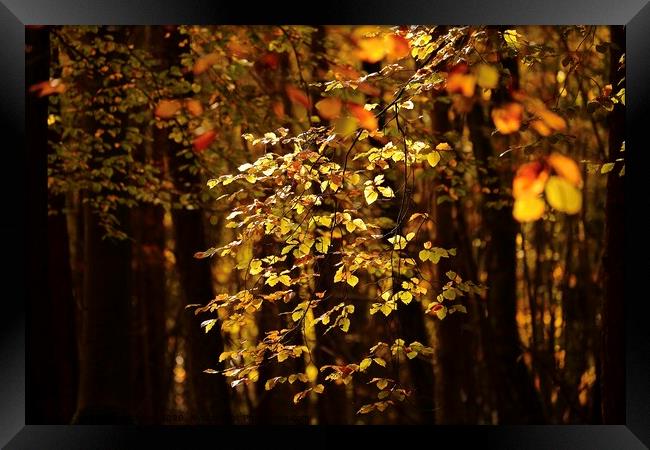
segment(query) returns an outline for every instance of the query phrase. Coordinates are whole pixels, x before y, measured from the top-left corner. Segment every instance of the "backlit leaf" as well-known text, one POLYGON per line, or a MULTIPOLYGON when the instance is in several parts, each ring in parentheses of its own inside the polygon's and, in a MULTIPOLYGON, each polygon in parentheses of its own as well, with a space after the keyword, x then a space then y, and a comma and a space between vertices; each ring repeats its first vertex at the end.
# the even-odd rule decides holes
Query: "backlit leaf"
POLYGON ((516 220, 520 222, 528 222, 537 220, 542 216, 545 210, 545 206, 544 202, 541 198, 532 196, 518 198, 516 199, 513 206, 513 215, 516 220))
POLYGON ((546 185, 545 191, 547 200, 550 205, 557 210, 569 214, 575 214, 579 212, 582 206, 582 196, 580 190, 566 179, 562 177, 555 176, 551 176, 546 185))

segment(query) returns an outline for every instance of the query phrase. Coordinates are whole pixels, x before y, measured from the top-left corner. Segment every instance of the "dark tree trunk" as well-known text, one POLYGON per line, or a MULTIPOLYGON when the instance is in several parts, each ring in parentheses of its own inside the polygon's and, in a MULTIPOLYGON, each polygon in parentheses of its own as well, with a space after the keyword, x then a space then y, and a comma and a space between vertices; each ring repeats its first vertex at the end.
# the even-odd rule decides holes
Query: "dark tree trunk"
MULTIPOLYGON (((197 316, 190 310, 185 310, 183 318, 184 334, 186 338, 186 365, 188 389, 190 397, 191 422, 197 424, 229 424, 231 420, 229 393, 225 378, 219 374, 206 374, 203 370, 210 369, 220 370, 222 365, 218 359, 224 348, 219 325, 206 334, 200 326, 201 322, 214 317, 203 314, 197 316)), ((205 304, 213 298, 212 279, 209 260, 198 260, 192 257, 194 253, 207 248, 204 235, 203 211, 199 210, 178 210, 173 212, 176 261, 186 304, 205 304)), ((199 185, 199 180, 195 180, 195 185, 199 185)))
MULTIPOLYGON (((516 237, 518 226, 512 215, 512 207, 493 208, 486 204, 501 199, 500 190, 512 183, 512 175, 507 168, 500 170, 495 166, 495 153, 488 137, 491 128, 480 105, 476 105, 469 116, 470 137, 472 141, 475 156, 480 166, 487 168, 486 174, 480 178, 482 186, 489 189, 490 193, 486 195, 483 211, 484 229, 490 231, 485 255, 487 278, 487 325, 483 328, 487 335, 483 340, 486 344, 485 348, 490 368, 490 377, 495 391, 500 424, 542 423, 544 419, 540 400, 533 386, 530 375, 521 355, 520 342, 516 321, 516 237)), ((516 74, 516 66, 510 68, 511 73, 516 74)), ((512 60, 511 67, 517 63, 512 60)))
MULTIPOLYGON (((37 215, 31 218, 31 223, 39 230, 47 229, 47 242, 39 242, 40 231, 30 241, 34 247, 27 253, 34 255, 46 251, 48 258, 30 258, 31 263, 38 266, 38 273, 45 275, 42 280, 33 280, 30 284, 30 300, 27 321, 27 422, 35 424, 69 424, 75 411, 78 370, 77 347, 75 332, 75 316, 66 220, 63 210, 63 195, 50 196, 50 208, 57 213, 46 218, 46 211, 38 210, 37 215)), ((33 95, 27 95, 27 144, 34 178, 30 184, 30 189, 38 190, 37 197, 47 198, 45 178, 48 147, 48 97, 37 98, 33 95)), ((26 29, 27 56, 26 87, 49 79, 49 29, 45 27, 40 29, 26 29)))
MULTIPOLYGON (((603 314, 602 373, 602 402, 603 424, 625 424, 625 361, 624 298, 622 294, 625 280, 624 268, 625 254, 622 240, 625 234, 624 186, 625 178, 619 175, 622 165, 617 162, 614 169, 608 174, 606 204, 606 246, 604 259, 605 295, 603 314)), ((620 85, 618 83, 625 74, 624 70, 619 70, 619 60, 625 49, 625 29, 621 26, 611 26, 610 81, 615 90, 626 86, 624 82, 620 85)), ((622 105, 616 104, 609 118, 609 160, 612 161, 623 156, 619 150, 625 137, 625 111, 622 105)))
MULTIPOLYGON (((140 423, 153 424, 162 424, 169 393, 169 377, 164 375, 172 370, 170 358, 167 357, 165 320, 166 302, 166 283, 164 259, 165 241, 165 231, 163 223, 164 212, 161 206, 145 204, 131 211, 131 218, 134 243, 132 267, 133 271, 134 295, 132 332, 133 362, 133 380, 134 390, 133 401, 134 411, 140 423)), ((138 161, 162 168, 162 152, 168 139, 165 131, 152 127, 145 130, 146 140, 136 152, 135 157, 138 161)), ((164 42, 163 32, 156 27, 138 27, 136 31, 137 45, 154 54, 164 42)))
MULTIPOLYGON (((129 241, 104 238, 105 232, 91 206, 87 204, 83 206, 84 214, 84 280, 83 293, 84 303, 82 312, 83 328, 80 347, 80 379, 78 405, 74 422, 80 424, 96 424, 131 423, 130 348, 129 322, 130 310, 130 272, 131 246, 129 241)), ((126 215, 124 210, 118 210, 115 214, 121 224, 126 224, 126 215)))
MULTIPOLYGON (((437 342, 436 353, 437 357, 436 364, 441 381, 438 385, 437 394, 438 418, 439 422, 445 424, 458 424, 467 422, 466 403, 468 396, 472 368, 467 366, 466 362, 471 352, 467 334, 463 328, 468 317, 460 313, 451 315, 436 323, 436 334, 437 342)), ((435 210, 435 246, 447 249, 458 247, 455 238, 455 228, 453 216, 453 204, 449 201, 438 203, 435 194, 432 199, 436 203, 430 207, 435 210)), ((441 135, 452 130, 452 126, 448 118, 449 105, 442 103, 437 103, 434 112, 434 131, 441 135)), ((447 271, 454 270, 454 264, 448 259, 442 258, 437 266, 437 278, 441 286, 448 282, 447 271)), ((442 185, 448 182, 442 179, 442 185)))

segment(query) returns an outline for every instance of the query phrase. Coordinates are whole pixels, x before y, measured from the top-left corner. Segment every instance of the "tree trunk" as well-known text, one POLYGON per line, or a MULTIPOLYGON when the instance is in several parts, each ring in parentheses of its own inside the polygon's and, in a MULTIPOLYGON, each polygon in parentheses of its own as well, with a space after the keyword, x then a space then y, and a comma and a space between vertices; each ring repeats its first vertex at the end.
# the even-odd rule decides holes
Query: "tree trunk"
MULTIPOLYGON (((130 383, 130 344, 129 327, 130 305, 130 275, 131 243, 127 240, 118 241, 110 238, 104 238, 104 230, 91 206, 87 203, 84 208, 84 304, 82 313, 83 327, 80 350, 80 380, 78 404, 74 422, 78 424, 123 424, 133 422, 130 413, 131 398, 130 383)), ((124 210, 118 210, 115 214, 121 224, 125 224, 126 215, 124 210)))
MULTIPOLYGON (((483 339, 490 368, 492 384, 496 395, 499 423, 504 424, 522 424, 543 423, 543 416, 540 401, 530 379, 530 375, 521 355, 516 319, 516 235, 519 228, 512 215, 512 207, 503 207, 499 209, 488 206, 483 207, 484 229, 491 231, 485 252, 487 279, 487 323, 485 329, 487 336, 483 339)), ((487 168, 487 173, 481 181, 482 186, 491 190, 486 196, 484 204, 501 199, 499 191, 512 183, 512 175, 507 171, 499 172, 494 166, 494 151, 487 135, 487 121, 480 105, 475 105, 469 117, 470 135, 475 155, 480 165, 487 168)))
MULTIPOLYGON (((436 322, 436 338, 437 342, 436 351, 437 358, 436 363, 440 379, 437 391, 438 421, 444 424, 458 424, 467 422, 466 403, 468 397, 471 374, 471 367, 467 367, 466 361, 470 354, 470 348, 467 333, 462 329, 468 317, 460 313, 447 316, 444 320, 436 322)), ((457 247, 455 240, 453 212, 453 204, 449 201, 437 203, 437 194, 431 197, 437 204, 430 206, 435 212, 435 246, 447 249, 457 247)), ((441 135, 453 129, 448 117, 449 105, 437 102, 434 112, 434 131, 441 135)), ((442 286, 449 280, 446 273, 451 270, 455 270, 454 265, 448 258, 442 258, 436 268, 438 282, 442 286)))

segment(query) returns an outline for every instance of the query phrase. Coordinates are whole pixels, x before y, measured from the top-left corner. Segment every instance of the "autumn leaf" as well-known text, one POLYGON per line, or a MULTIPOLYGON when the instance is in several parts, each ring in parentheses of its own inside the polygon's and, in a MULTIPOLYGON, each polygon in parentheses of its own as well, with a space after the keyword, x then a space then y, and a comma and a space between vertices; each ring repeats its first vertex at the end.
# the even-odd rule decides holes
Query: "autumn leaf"
POLYGON ((386 53, 393 59, 398 60, 403 58, 409 56, 411 51, 409 41, 405 38, 397 34, 392 33, 384 36, 384 38, 386 49, 386 53))
POLYGON ((220 60, 221 56, 217 53, 210 53, 200 57, 196 61, 193 67, 193 71, 194 75, 199 75, 203 73, 209 69, 220 60))
POLYGON ((576 214, 581 210, 582 204, 582 198, 581 191, 573 184, 565 178, 557 176, 551 176, 546 185, 545 192, 548 203, 557 210, 569 214, 576 214))
POLYGON ((449 74, 447 81, 446 88, 449 93, 459 93, 466 97, 472 97, 475 91, 476 81, 477 81, 475 76, 471 74, 467 74, 456 72, 449 74))
POLYGON ((375 131, 378 127, 378 121, 373 112, 366 110, 363 106, 353 103, 348 103, 347 108, 350 112, 354 118, 358 120, 361 127, 370 131, 375 131))
POLYGON ((431 167, 435 167, 439 162, 441 160, 441 156, 439 152, 437 151, 432 151, 432 152, 428 154, 426 158, 431 167))
POLYGON ((360 39, 357 43, 358 48, 356 54, 359 59, 366 62, 373 63, 379 62, 386 56, 387 48, 385 41, 380 37, 376 36, 374 37, 364 38, 360 39))
POLYGON ((292 85, 288 85, 285 87, 285 91, 290 101, 294 103, 299 104, 306 108, 309 108, 311 104, 310 100, 305 91, 296 87, 292 85))
POLYGON ((487 89, 494 89, 498 86, 499 76, 498 70, 494 66, 486 64, 480 64, 477 69, 477 84, 481 87, 487 89))
POLYGON ((185 107, 188 112, 192 115, 196 117, 196 116, 200 116, 203 112, 203 107, 200 101, 195 99, 189 99, 185 101, 185 107))
POLYGON ((575 186, 579 188, 582 184, 582 175, 579 166, 573 159, 558 153, 552 153, 548 158, 548 163, 555 171, 559 175, 575 186))
POLYGON ((364 189, 364 196, 368 205, 372 204, 374 202, 378 199, 378 194, 374 187, 375 186, 369 185, 371 186, 366 186, 364 189))
POLYGON ((523 106, 519 103, 513 102, 507 104, 500 108, 494 108, 491 113, 493 121, 497 130, 502 134, 510 134, 518 131, 521 125, 523 113, 523 106))
POLYGON ((544 164, 538 161, 527 163, 519 167, 513 180, 513 198, 518 199, 523 197, 536 196, 542 193, 549 175, 544 164))
POLYGON ((203 151, 209 147, 211 143, 215 140, 216 136, 216 132, 214 130, 210 130, 205 132, 193 140, 193 144, 195 151, 199 152, 203 151))
POLYGON ((534 221, 542 217, 545 210, 545 203, 540 197, 523 197, 515 200, 513 207, 513 217, 520 222, 527 222, 534 221))
POLYGON ((180 110, 182 106, 180 101, 176 100, 162 100, 158 102, 158 103, 154 111, 155 116, 164 119, 168 119, 174 116, 176 112, 180 110))
POLYGON ((30 86, 29 91, 31 93, 35 93, 38 97, 42 97, 51 95, 56 94, 61 94, 65 92, 67 87, 60 79, 53 79, 33 84, 35 85, 30 86))
POLYGON ((336 119, 341 116, 342 103, 340 99, 333 97, 328 97, 317 102, 315 106, 318 111, 321 118, 328 120, 332 120, 336 119))

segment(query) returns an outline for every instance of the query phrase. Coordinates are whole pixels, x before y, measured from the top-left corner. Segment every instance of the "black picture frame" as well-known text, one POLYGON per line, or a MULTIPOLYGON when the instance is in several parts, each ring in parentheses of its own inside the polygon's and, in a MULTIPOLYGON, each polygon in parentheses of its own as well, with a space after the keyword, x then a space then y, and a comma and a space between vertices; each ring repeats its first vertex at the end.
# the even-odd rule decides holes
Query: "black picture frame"
MULTIPOLYGON (((187 427, 53 426, 25 424, 25 308, 33 285, 44 283, 46 267, 38 252, 47 245, 43 224, 46 209, 44 163, 36 161, 24 150, 25 128, 25 25, 95 24, 191 24, 342 23, 402 24, 409 23, 462 24, 581 24, 626 25, 627 108, 626 115, 627 136, 626 203, 625 265, 626 288, 620 299, 626 303, 626 423, 621 425, 557 426, 544 425, 534 426, 416 427, 409 429, 432 445, 451 443, 462 448, 471 444, 504 449, 640 449, 650 447, 650 340, 647 316, 637 310, 646 298, 632 289, 646 278, 647 263, 632 263, 632 256, 645 254, 645 242, 632 242, 631 237, 643 236, 645 227, 640 212, 648 208, 648 196, 643 196, 643 150, 650 151, 642 136, 650 111, 650 5, 647 0, 540 0, 533 1, 515 0, 445 0, 361 1, 325 0, 316 12, 314 2, 271 2, 263 3, 201 0, 190 3, 168 0, 112 0, 0 0, 0 74, 3 96, 0 105, 3 126, 4 174, 0 178, 3 209, 7 215, 0 225, 4 239, 6 268, 2 270, 4 306, 0 315, 5 321, 0 333, 0 444, 9 449, 64 448, 128 448, 145 445, 179 448, 194 446, 197 438, 209 440, 213 446, 229 448, 249 448, 249 439, 257 437, 246 427, 233 427, 225 434, 223 429, 187 427), (15 137, 13 146, 7 144, 9 136, 15 137), (641 188, 632 188, 638 181, 641 188)), ((404 435, 404 428, 332 427, 311 427, 292 430, 302 435, 293 444, 306 445, 303 438, 318 446, 346 445, 348 436, 359 433, 363 439, 380 438, 380 448, 407 443, 413 435, 404 435)), ((285 432, 276 433, 269 430, 258 436, 266 440, 265 446, 291 448, 283 442, 285 432)))

